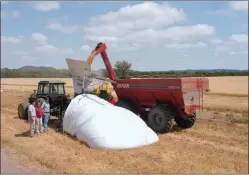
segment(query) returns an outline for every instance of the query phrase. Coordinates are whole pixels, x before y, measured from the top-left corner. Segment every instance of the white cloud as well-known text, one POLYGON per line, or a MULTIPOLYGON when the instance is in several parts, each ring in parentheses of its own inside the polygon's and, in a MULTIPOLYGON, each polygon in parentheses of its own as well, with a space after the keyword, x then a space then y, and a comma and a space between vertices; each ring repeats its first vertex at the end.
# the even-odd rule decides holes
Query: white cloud
POLYGON ((1 5, 8 4, 8 1, 1 1, 1 5))
POLYGON ((14 18, 20 18, 21 16, 20 12, 16 11, 14 11, 10 13, 7 15, 7 13, 3 11, 1 11, 1 18, 7 17, 8 16, 14 18))
POLYGON ((72 48, 68 48, 70 49, 61 49, 60 52, 61 54, 68 55, 75 53, 74 52, 72 48))
POLYGON ((58 31, 62 33, 66 33, 68 34, 73 33, 79 29, 79 25, 70 25, 72 26, 68 25, 63 25, 59 23, 52 23, 52 22, 48 24, 47 27, 49 29, 54 31, 58 31))
POLYGON ((165 4, 166 5, 160 5, 156 3, 152 2, 145 2, 143 3, 131 6, 130 5, 120 8, 119 11, 115 12, 110 12, 104 15, 95 17, 92 18, 93 22, 101 22, 101 23, 105 22, 109 24, 110 23, 115 21, 117 23, 113 23, 117 26, 123 27, 130 30, 135 29, 135 30, 140 29, 155 28, 162 27, 174 24, 177 22, 184 20, 186 18, 185 14, 182 9, 177 9, 169 6, 165 4))
POLYGON ((110 43, 112 44, 108 45, 110 49, 114 52, 125 51, 134 51, 139 49, 143 47, 143 45, 134 43, 129 44, 123 43, 121 48, 117 43, 110 43))
POLYGON ((1 18, 4 18, 5 14, 5 12, 3 11, 1 11, 1 18))
POLYGON ((218 57, 219 55, 216 51, 213 55, 214 57, 218 57))
POLYGON ((171 40, 180 41, 190 40, 193 38, 200 38, 200 37, 213 35, 215 32, 215 28, 206 24, 196 24, 198 25, 188 26, 176 27, 172 27, 163 31, 162 32, 162 37, 164 37, 171 40))
POLYGON ((235 17, 239 15, 235 12, 247 12, 248 10, 248 1, 231 1, 229 2, 228 3, 228 8, 224 8, 218 9, 214 11, 208 12, 210 14, 220 15, 222 16, 235 17))
POLYGON ((182 22, 186 19, 186 15, 182 9, 171 7, 167 4, 158 4, 154 2, 145 2, 136 5, 124 7, 115 12, 110 12, 104 15, 92 17, 88 25, 84 28, 85 34, 85 38, 92 41, 97 42, 101 41, 105 42, 118 43, 132 43, 144 45, 149 44, 162 43, 176 41, 182 42, 194 39, 198 39, 202 37, 209 36, 215 33, 215 28, 206 24, 200 24, 189 26, 178 26, 166 28, 177 23, 182 22))
POLYGON ((48 38, 44 35, 40 33, 32 33, 31 38, 36 41, 40 44, 43 45, 47 44, 48 38))
POLYGON ((112 3, 123 2, 121 1, 106 1, 104 2, 112 3))
POLYGON ((58 1, 35 1, 31 2, 25 2, 30 5, 35 9, 41 11, 46 12, 59 9, 60 7, 60 2, 58 1))
POLYGON ((18 36, 18 38, 22 40, 24 37, 25 36, 18 36))
POLYGON ((214 38, 210 39, 209 41, 214 44, 218 44, 222 43, 222 40, 214 38))
POLYGON ((248 11, 248 1, 231 1, 230 0, 229 5, 232 10, 239 11, 248 11))
POLYGON ((1 43, 17 44, 21 43, 21 38, 19 37, 13 37, 1 36, 1 43))
POLYGON ((16 55, 21 56, 30 54, 28 53, 30 52, 20 51, 13 51, 13 54, 16 55))
POLYGON ((53 45, 49 44, 46 45, 38 47, 36 47, 36 51, 42 52, 46 54, 53 54, 57 52, 58 50, 58 48, 53 45))
POLYGON ((248 51, 246 50, 244 51, 234 51, 236 52, 233 51, 229 52, 229 55, 233 56, 234 55, 248 55, 248 51))
POLYGON ((40 59, 39 57, 27 55, 23 55, 22 57, 21 55, 21 59, 24 61, 34 61, 40 59))
POLYGON ((233 41, 239 42, 237 43, 242 43, 247 44, 248 42, 248 35, 246 34, 235 34, 230 37, 233 41))
POLYGON ((238 55, 243 55, 249 53, 247 52, 248 48, 247 49, 248 38, 247 40, 248 36, 245 34, 235 34, 231 36, 230 36, 229 40, 224 41, 215 47, 216 51, 217 54, 219 55, 223 54, 227 54, 231 56, 238 55))
POLYGON ((220 45, 222 46, 216 46, 216 51, 221 52, 227 51, 228 50, 228 46, 220 45))
POLYGON ((91 49, 89 45, 82 45, 80 49, 86 51, 90 51, 91 49))
POLYGON ((206 44, 202 42, 199 42, 195 44, 183 43, 185 44, 169 44, 164 47, 166 47, 172 49, 186 49, 200 47, 205 47, 206 45, 206 44))
POLYGON ((20 18, 21 16, 20 12, 16 11, 13 11, 12 13, 12 17, 15 18, 20 18))

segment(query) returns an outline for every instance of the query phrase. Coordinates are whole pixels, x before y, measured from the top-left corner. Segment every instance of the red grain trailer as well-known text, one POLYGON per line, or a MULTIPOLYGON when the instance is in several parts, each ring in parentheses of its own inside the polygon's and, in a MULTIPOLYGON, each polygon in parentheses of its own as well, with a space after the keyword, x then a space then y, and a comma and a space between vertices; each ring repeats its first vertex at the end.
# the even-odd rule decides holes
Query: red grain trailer
POLYGON ((148 126, 157 132, 164 133, 169 132, 173 125, 173 119, 181 128, 189 128, 193 126, 196 120, 196 110, 201 108, 203 105, 203 92, 208 91, 209 89, 209 80, 206 78, 180 78, 142 79, 118 79, 111 65, 106 52, 106 45, 102 43, 99 43, 88 58, 88 62, 90 65, 96 55, 101 54, 107 70, 109 78, 112 80, 112 84, 119 100, 115 105, 128 109, 137 114, 147 122, 148 126))

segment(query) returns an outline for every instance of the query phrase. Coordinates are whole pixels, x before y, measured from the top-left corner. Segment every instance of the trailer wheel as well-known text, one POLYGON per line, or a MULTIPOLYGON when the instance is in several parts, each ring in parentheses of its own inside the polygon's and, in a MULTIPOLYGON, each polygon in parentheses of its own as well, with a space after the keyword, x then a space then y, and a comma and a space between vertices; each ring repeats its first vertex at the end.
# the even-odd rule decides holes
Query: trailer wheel
POLYGON ((193 116, 185 118, 177 117, 175 117, 175 121, 179 127, 184 128, 190 128, 195 124, 196 118, 196 113, 194 113, 193 116))
POLYGON ((28 120, 28 106, 24 104, 23 105, 22 103, 18 105, 18 117, 21 119, 28 120))
POLYGON ((149 111, 148 116, 148 126, 153 130, 156 132, 161 133, 168 133, 171 129, 173 125, 173 120, 174 118, 171 113, 167 106, 168 105, 157 105, 149 111))
POLYGON ((124 108, 128 110, 132 111, 132 109, 128 102, 120 100, 114 105, 116 106, 124 108))

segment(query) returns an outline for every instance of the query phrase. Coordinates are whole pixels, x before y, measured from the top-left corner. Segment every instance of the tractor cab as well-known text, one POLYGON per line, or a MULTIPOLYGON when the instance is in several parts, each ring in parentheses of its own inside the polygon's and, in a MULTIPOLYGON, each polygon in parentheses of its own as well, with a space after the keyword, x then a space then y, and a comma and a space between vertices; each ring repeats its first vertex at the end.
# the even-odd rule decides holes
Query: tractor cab
POLYGON ((41 81, 38 83, 38 87, 36 92, 37 93, 33 95, 37 98, 41 98, 45 99, 48 95, 49 96, 51 108, 53 108, 59 105, 61 105, 61 103, 66 96, 65 91, 65 82, 61 81, 41 81))

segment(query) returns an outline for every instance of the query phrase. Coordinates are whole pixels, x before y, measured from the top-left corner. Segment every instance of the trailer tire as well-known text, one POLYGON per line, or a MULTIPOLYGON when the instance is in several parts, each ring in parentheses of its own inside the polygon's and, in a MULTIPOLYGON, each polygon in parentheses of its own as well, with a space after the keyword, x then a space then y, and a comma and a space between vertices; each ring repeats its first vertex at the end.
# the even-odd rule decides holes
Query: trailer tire
POLYGON ((157 105, 149 111, 148 116, 148 126, 153 130, 156 132, 161 133, 167 133, 172 129, 174 116, 171 113, 167 105, 157 105))
POLYGON ((124 108, 128 110, 132 111, 132 109, 128 102, 120 100, 114 105, 116 106, 124 108))
POLYGON ((18 106, 18 116, 19 118, 24 120, 28 120, 28 105, 24 103, 20 103, 18 106))
POLYGON ((196 120, 196 113, 194 113, 193 116, 185 118, 175 117, 175 119, 174 119, 178 126, 182 128, 190 128, 195 124, 196 120))

